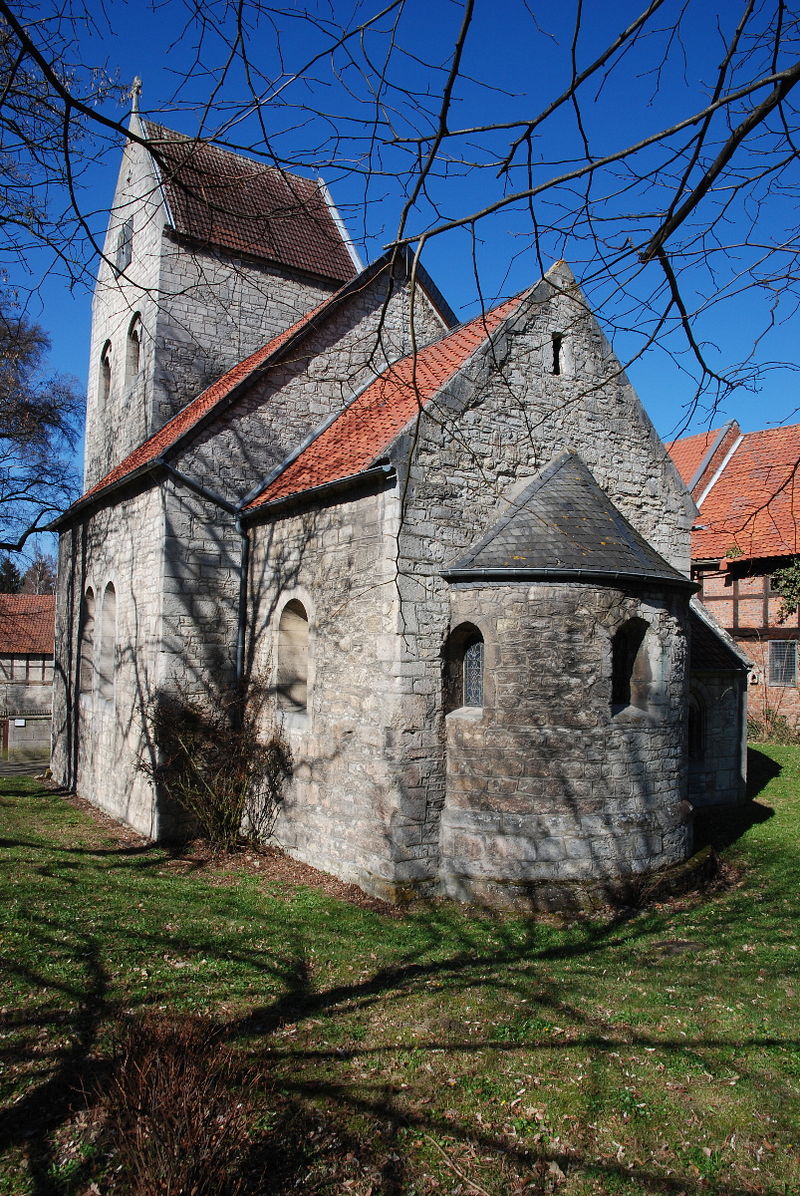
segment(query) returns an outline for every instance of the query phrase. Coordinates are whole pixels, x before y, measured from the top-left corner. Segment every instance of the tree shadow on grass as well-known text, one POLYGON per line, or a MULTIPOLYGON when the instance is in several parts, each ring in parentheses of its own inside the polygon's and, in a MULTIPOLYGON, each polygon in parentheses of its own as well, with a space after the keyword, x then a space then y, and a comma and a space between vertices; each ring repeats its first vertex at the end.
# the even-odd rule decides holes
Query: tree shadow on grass
MULTIPOLYGON (((59 1171, 57 1138, 82 1107, 100 1099, 113 1077, 106 1040, 110 1030, 160 1003, 178 1020, 181 1001, 197 1006, 203 973, 190 971, 190 961, 237 967, 238 1007, 223 1015, 223 980, 201 997, 218 1019, 209 1023, 213 1039, 228 1045, 254 1080, 261 1112, 235 1166, 245 1192, 271 1191, 339 1194, 355 1176, 355 1192, 399 1196, 418 1190, 427 1154, 452 1175, 452 1190, 501 1192, 553 1192, 561 1172, 609 1191, 634 1183, 642 1193, 739 1193, 736 1184, 709 1183, 678 1162, 677 1176, 652 1163, 600 1156, 600 1145, 576 1132, 569 1147, 560 1144, 556 1126, 545 1133, 534 1115, 508 1103, 535 1059, 562 1058, 551 1070, 569 1075, 571 1051, 586 1053, 598 1075, 587 1075, 586 1108, 609 1108, 608 1125, 615 1125, 617 1088, 627 1082, 623 1052, 654 1052, 669 1070, 719 1069, 735 1044, 740 1078, 752 1059, 760 1085, 772 1050, 797 1049, 796 1040, 740 1036, 734 1045, 725 1034, 666 1035, 652 1023, 626 1025, 595 1003, 582 1006, 570 981, 592 970, 640 971, 640 983, 659 989, 674 973, 651 941, 659 915, 589 921, 557 932, 547 920, 455 917, 449 908, 435 906, 399 922, 332 906, 329 936, 310 924, 296 902, 258 902, 258 936, 244 932, 245 907, 232 918, 230 890, 204 890, 203 917, 187 916, 182 930, 154 917, 144 925, 124 908, 113 920, 108 912, 108 888, 156 879, 135 853, 44 848, 30 841, 23 854, 31 876, 41 876, 45 858, 55 903, 42 909, 21 907, 17 914, 43 962, 40 974, 25 973, 18 1006, 1 1012, 8 1047, 31 1082, 0 1121, 0 1144, 26 1154, 30 1189, 37 1196, 76 1196, 96 1174, 89 1163, 67 1176, 59 1171), (85 901, 71 911, 69 877, 89 868, 101 926, 87 938, 85 901), (176 959, 180 984, 125 982, 125 967, 176 959), (480 1104, 460 1105, 458 1084, 506 1083, 502 1100, 485 1104, 486 1122, 474 1115, 480 1104), (493 1023, 467 1034, 460 1002, 490 988, 493 1023), (334 941, 351 935, 351 954, 343 956, 334 941), (358 1031, 368 1026, 374 1041, 362 1042, 358 1031), (572 1027, 567 1038, 553 1033, 556 1026, 572 1027), (320 950, 338 961, 330 972, 320 950)), ((137 896, 152 906, 176 891, 139 888, 137 896)), ((547 1103, 547 1092, 525 1099, 547 1103)))

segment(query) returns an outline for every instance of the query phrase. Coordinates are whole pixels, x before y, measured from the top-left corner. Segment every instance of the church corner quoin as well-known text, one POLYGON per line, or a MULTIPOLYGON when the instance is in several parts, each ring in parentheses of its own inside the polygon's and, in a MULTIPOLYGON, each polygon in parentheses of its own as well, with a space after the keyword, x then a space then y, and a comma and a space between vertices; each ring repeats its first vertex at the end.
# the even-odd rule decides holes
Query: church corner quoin
POLYGON ((123 159, 94 303, 84 495, 62 519, 54 710, 54 776, 154 839, 176 833, 176 816, 152 784, 159 759, 147 715, 164 691, 213 702, 256 677, 270 688, 263 734, 281 731, 293 763, 273 834, 290 854, 391 900, 437 895, 510 908, 559 907, 606 901, 692 853, 689 771, 697 778, 693 802, 742 800, 745 663, 692 596, 688 543, 696 509, 565 263, 558 263, 527 291, 460 326, 430 278, 401 253, 362 267, 325 192, 317 187, 141 121, 123 159), (705 709, 689 702, 690 672, 702 668, 705 709), (713 719, 716 692, 736 695, 727 723, 713 719))

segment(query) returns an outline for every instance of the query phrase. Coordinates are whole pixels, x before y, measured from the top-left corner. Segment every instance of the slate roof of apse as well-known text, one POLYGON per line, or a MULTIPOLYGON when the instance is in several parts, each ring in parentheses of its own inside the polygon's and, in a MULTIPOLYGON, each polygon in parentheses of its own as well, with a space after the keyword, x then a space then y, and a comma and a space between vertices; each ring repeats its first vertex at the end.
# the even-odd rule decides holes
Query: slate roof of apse
POLYGON ((689 662, 691 672, 709 672, 737 670, 746 670, 751 666, 751 662, 728 635, 699 603, 694 597, 690 604, 689 662))
POLYGON ((699 524, 692 535, 692 555, 694 559, 748 559, 792 555, 800 550, 800 424, 744 434, 721 474, 707 494, 701 506, 699 524))
POLYGON ((142 121, 145 136, 153 145, 165 195, 176 230, 195 239, 342 282, 357 274, 357 267, 320 184, 172 131, 150 121, 142 121))
POLYGON ((0 654, 40 654, 52 656, 54 652, 55 595, 0 594, 0 654))
POLYGON ((313 440, 293 457, 246 509, 253 510, 275 501, 296 496, 306 491, 359 474, 375 463, 414 417, 466 363, 472 355, 504 321, 516 311, 529 291, 525 291, 453 330, 412 354, 395 362, 355 397, 334 420, 323 426, 313 440))
POLYGON ((672 585, 689 586, 687 579, 664 560, 619 512, 578 455, 565 451, 540 473, 514 501, 509 511, 461 559, 442 573, 452 579, 489 574, 513 577, 561 575, 596 577, 607 581, 617 576, 624 580, 655 581, 672 585))

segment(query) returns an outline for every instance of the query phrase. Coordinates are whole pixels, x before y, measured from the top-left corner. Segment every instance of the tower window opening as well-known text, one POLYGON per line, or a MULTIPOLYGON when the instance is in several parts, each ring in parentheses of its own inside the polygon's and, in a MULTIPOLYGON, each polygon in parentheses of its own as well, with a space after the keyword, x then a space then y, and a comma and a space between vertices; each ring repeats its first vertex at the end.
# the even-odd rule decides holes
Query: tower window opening
POLYGON ((101 353, 100 363, 99 384, 99 401, 101 405, 105 405, 110 397, 112 379, 111 342, 109 339, 105 344, 101 353))
POLYGON ((552 332, 552 373, 559 376, 562 372, 562 359, 563 333, 552 332))

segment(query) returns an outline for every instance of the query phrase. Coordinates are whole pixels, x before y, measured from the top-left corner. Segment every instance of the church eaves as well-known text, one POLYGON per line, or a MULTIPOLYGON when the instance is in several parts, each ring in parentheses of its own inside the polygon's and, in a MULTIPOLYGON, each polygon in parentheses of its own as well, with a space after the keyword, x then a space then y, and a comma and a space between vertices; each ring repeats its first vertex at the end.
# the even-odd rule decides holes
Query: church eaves
POLYGON ((153 150, 173 227, 179 233, 198 241, 340 282, 347 282, 361 267, 322 184, 258 162, 144 120, 141 126, 153 150))
POLYGON ((576 453, 564 452, 540 473, 511 504, 511 508, 457 563, 441 572, 448 581, 563 579, 594 581, 602 584, 655 583, 662 586, 695 589, 695 585, 665 561, 625 519, 576 453))

